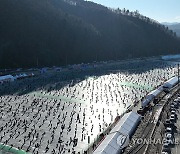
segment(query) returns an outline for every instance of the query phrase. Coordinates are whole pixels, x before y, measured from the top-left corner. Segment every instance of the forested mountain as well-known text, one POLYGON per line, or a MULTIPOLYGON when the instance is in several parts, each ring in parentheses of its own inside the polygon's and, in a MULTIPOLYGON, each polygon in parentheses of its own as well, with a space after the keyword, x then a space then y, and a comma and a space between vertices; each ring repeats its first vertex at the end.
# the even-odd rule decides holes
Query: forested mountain
POLYGON ((134 12, 124 9, 120 9, 114 10, 94 3, 81 0, 0 0, 0 68, 25 67, 62 65, 94 61, 123 59, 137 57, 151 56, 163 54, 168 54, 179 53, 180 49, 180 41, 173 32, 166 27, 147 17, 143 16, 136 11, 134 12))
POLYGON ((177 22, 162 22, 161 24, 168 26, 175 25, 176 24, 180 24, 177 22))
POLYGON ((175 33, 176 31, 177 36, 180 37, 180 23, 175 23, 177 24, 168 25, 169 29, 172 29, 175 33))

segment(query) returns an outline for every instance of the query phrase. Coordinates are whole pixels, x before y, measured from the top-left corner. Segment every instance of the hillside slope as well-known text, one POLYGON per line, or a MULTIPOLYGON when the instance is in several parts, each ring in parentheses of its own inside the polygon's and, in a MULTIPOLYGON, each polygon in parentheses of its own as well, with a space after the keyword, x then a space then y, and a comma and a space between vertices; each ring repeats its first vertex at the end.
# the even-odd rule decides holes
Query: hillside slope
POLYGON ((140 16, 139 14, 133 14, 130 12, 116 12, 120 10, 110 10, 107 8, 91 2, 86 2, 82 0, 31 0, 0 0, 0 66, 1 68, 24 67, 45 66, 62 65, 103 60, 122 59, 135 57, 150 56, 164 54, 169 54, 178 53, 180 46, 180 41, 175 37, 173 33, 166 31, 166 28, 158 24, 152 22, 149 18, 140 16))
POLYGON ((177 36, 180 37, 180 23, 176 24, 170 25, 168 26, 170 30, 171 28, 175 33, 176 31, 177 36))

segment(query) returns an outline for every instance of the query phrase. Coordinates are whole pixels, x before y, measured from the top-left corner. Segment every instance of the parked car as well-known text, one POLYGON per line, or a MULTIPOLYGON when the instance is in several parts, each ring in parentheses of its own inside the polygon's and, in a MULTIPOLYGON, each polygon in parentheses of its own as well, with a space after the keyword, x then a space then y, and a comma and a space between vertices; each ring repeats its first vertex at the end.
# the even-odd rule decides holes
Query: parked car
POLYGON ((178 96, 178 98, 173 101, 175 102, 180 102, 180 98, 178 96))
POLYGON ((176 111, 176 108, 170 108, 170 111, 174 111, 172 110, 176 111))
POLYGON ((172 105, 174 105, 175 108, 178 108, 178 106, 177 102, 173 102, 172 105))
POLYGON ((175 114, 171 114, 170 119, 173 118, 175 120, 176 119, 176 115, 175 114))
POLYGON ((163 124, 167 127, 171 127, 169 126, 173 125, 173 123, 174 122, 170 121, 170 119, 166 119, 165 123, 163 124))
POLYGON ((168 144, 168 146, 172 144, 173 144, 173 140, 171 139, 165 139, 163 143, 166 144, 168 144))
POLYGON ((176 107, 172 104, 171 103, 170 108, 174 108, 176 107))
POLYGON ((163 152, 160 154, 170 154, 170 152, 163 152))
POLYGON ((168 127, 166 129, 166 133, 172 133, 172 128, 168 127))
POLYGON ((166 133, 165 136, 165 138, 170 139, 174 138, 173 137, 172 133, 166 133))
POLYGON ((164 143, 162 148, 162 152, 170 152, 169 144, 168 143, 164 143))
POLYGON ((143 115, 145 112, 146 111, 142 108, 141 108, 136 112, 139 114, 143 115))
POLYGON ((171 114, 174 115, 176 114, 176 111, 175 110, 171 110, 171 114))

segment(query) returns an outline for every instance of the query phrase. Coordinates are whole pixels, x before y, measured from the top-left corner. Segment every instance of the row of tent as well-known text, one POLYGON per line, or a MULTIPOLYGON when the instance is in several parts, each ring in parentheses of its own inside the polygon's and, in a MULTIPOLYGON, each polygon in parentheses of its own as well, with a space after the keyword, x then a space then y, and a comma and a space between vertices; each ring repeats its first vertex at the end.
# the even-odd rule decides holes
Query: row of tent
POLYGON ((169 89, 176 85, 177 84, 179 79, 178 80, 178 76, 176 76, 172 78, 167 81, 163 84, 163 88, 169 88, 169 89))
MULTIPOLYGON (((135 131, 139 122, 140 122, 141 118, 141 116, 135 112, 131 111, 132 112, 127 113, 121 118, 117 124, 104 139, 102 142, 93 153, 94 154, 120 154, 122 153, 122 149, 129 145, 129 137, 131 137, 135 131)), ((175 86, 178 82, 178 77, 176 76, 174 77, 173 77, 164 83, 163 85, 156 89, 152 91, 147 95, 145 99, 142 103, 142 107, 144 107, 147 105, 165 89, 163 88, 169 88, 169 89, 175 86)))
POLYGON ((102 142, 93 153, 94 154, 118 154, 122 153, 122 149, 129 145, 129 137, 131 137, 135 131, 137 126, 141 119, 141 116, 135 112, 131 111, 131 112, 125 114, 119 121, 116 125, 105 138, 102 142))
POLYGON ((34 73, 28 74, 25 73, 17 75, 14 76, 10 75, 0 76, 0 83, 13 82, 15 80, 27 78, 35 76, 34 73))
POLYGON ((14 81, 16 79, 11 75, 6 75, 4 76, 0 76, 0 83, 9 82, 14 81))
POLYGON ((176 54, 178 55, 171 55, 161 56, 162 59, 165 60, 178 59, 180 58, 180 54, 176 54))
POLYGON ((35 76, 34 75, 34 73, 29 74, 23 73, 24 74, 20 74, 13 77, 16 79, 21 79, 31 77, 35 76))
POLYGON ((163 91, 167 91, 171 89, 173 87, 178 83, 178 76, 174 76, 176 77, 173 77, 168 80, 161 86, 154 90, 149 93, 141 103, 141 106, 144 108, 145 107, 152 101, 163 91))
POLYGON ((155 99, 155 97, 157 97, 163 90, 163 86, 160 87, 150 92, 141 103, 141 105, 143 108, 147 106, 151 101, 155 99))

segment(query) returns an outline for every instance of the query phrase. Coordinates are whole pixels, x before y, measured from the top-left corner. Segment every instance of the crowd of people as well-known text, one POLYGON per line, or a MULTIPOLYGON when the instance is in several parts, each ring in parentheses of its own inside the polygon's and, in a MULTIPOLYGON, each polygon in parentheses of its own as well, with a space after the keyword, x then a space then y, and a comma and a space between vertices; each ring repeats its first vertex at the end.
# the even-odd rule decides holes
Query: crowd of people
POLYGON ((12 83, 3 85, 0 85, 0 143, 12 146, 36 154, 49 154, 84 153, 88 147, 114 120, 117 116, 123 114, 127 109, 127 108, 140 100, 154 88, 161 84, 166 80, 176 74, 176 67, 163 62, 156 62, 155 64, 149 63, 150 67, 145 71, 139 67, 130 71, 119 71, 98 76, 89 76, 82 80, 78 79, 62 81, 62 72, 51 73, 51 75, 40 75, 30 79, 26 79, 12 83), (129 85, 123 83, 131 83, 129 85))

